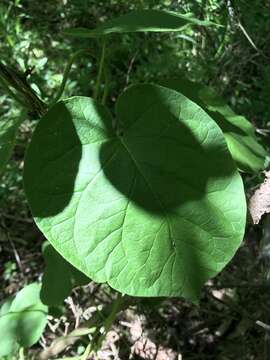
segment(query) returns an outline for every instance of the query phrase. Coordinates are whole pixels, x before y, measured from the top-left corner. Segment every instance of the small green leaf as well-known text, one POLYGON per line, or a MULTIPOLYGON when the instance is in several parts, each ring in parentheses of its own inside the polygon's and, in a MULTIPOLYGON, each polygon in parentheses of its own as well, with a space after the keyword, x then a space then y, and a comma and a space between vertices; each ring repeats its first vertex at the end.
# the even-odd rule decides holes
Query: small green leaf
POLYGON ((263 147, 259 144, 255 134, 255 130, 253 126, 245 117, 236 115, 226 103, 214 90, 209 87, 189 80, 183 76, 176 79, 173 79, 163 83, 162 85, 180 92, 199 105, 215 120, 222 130, 224 134, 230 151, 233 158, 236 162, 240 170, 250 172, 257 172, 265 167, 266 152, 263 147))
POLYGON ((56 306, 62 304, 65 299, 70 295, 73 288, 75 287, 84 285, 90 282, 90 279, 80 272, 70 264, 61 256, 54 249, 49 243, 45 243, 43 247, 43 253, 45 260, 46 265, 44 274, 42 279, 41 298, 43 303, 49 306, 56 306))
POLYGON ((4 315, 9 312, 13 299, 13 297, 8 298, 1 306, 0 311, 0 317, 4 315))
POLYGON ((40 284, 33 283, 25 287, 17 294, 12 302, 10 301, 4 304, 1 309, 0 316, 0 331, 1 335, 0 340, 0 356, 6 356, 12 353, 18 346, 23 347, 30 347, 38 341, 47 323, 47 306, 41 303, 39 296, 40 290, 40 284))
POLYGON ((15 140, 18 128, 21 122, 21 119, 12 119, 12 118, 8 120, 10 121, 0 121, 0 174, 3 172, 10 157, 15 143, 15 140))
POLYGON ((107 109, 88 97, 74 97, 58 103, 39 122, 26 155, 24 179, 26 192, 36 223, 47 238, 66 260, 95 281, 108 283, 115 289, 133 296, 182 296, 197 301, 201 287, 208 278, 218 273, 230 260, 242 241, 245 226, 246 206, 243 184, 228 150, 222 132, 213 120, 197 105, 176 91, 155 85, 140 85, 129 88, 117 101, 116 118, 118 126, 118 136, 112 128, 113 119, 107 109))
POLYGON ((196 19, 190 16, 190 14, 179 14, 171 11, 151 10, 137 10, 108 21, 94 29, 80 28, 68 29, 63 32, 68 35, 87 38, 104 36, 113 33, 147 32, 174 32, 182 30, 185 26, 192 25, 208 26, 213 25, 213 23, 196 19))

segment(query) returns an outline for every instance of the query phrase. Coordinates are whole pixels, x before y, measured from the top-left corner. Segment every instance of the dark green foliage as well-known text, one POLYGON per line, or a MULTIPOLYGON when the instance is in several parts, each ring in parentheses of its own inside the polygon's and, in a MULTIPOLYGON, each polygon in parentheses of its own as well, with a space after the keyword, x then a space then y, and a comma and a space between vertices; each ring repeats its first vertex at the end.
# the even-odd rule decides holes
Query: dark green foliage
POLYGON ((172 12, 157 10, 137 10, 106 22, 94 29, 81 28, 69 29, 64 31, 64 34, 77 37, 87 38, 100 37, 115 33, 124 34, 122 33, 145 32, 178 32, 189 25, 209 26, 212 25, 210 22, 197 20, 188 15, 184 15, 172 12))
POLYGON ((70 295, 73 288, 80 286, 85 285, 91 280, 72 266, 60 256, 47 241, 43 246, 43 254, 45 261, 45 265, 44 274, 42 280, 41 295, 41 299, 43 303, 49 306, 54 306, 61 305, 66 298, 70 295))
POLYGON ((183 76, 178 77, 178 78, 166 81, 163 85, 176 90, 184 94, 203 108, 216 122, 222 130, 226 138, 227 144, 233 158, 236 162, 240 170, 256 173, 264 168, 266 160, 266 152, 263 147, 259 144, 255 132, 255 130, 251 123, 244 117, 236 115, 221 97, 211 88, 195 82, 192 82, 183 76))

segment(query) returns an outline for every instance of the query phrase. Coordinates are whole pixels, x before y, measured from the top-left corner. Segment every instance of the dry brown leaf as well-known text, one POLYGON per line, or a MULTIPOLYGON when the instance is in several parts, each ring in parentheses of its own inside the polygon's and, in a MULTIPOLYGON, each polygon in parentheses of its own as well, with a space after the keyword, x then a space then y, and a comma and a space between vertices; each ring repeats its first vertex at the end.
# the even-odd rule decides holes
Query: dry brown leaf
POLYGON ((258 224, 260 221, 263 215, 266 214, 270 213, 270 171, 264 173, 266 177, 265 180, 261 185, 255 192, 251 198, 249 204, 249 210, 254 224, 258 224))

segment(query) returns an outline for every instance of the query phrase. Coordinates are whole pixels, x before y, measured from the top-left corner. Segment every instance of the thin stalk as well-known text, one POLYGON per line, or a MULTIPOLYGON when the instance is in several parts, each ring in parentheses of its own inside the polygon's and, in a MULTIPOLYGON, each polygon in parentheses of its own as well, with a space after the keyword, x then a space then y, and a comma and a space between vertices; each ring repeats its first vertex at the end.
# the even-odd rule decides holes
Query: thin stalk
POLYGON ((106 65, 104 73, 105 77, 105 82, 103 94, 102 100, 102 104, 105 105, 109 90, 109 72, 107 67, 106 65))
MULTIPOLYGON (((113 308, 115 308, 115 301, 114 303, 109 304, 102 309, 100 314, 99 311, 93 315, 93 317, 86 321, 78 328, 74 330, 67 335, 56 338, 49 347, 45 349, 39 354, 38 359, 41 360, 48 360, 55 357, 62 352, 69 346, 74 345, 76 341, 86 335, 92 335, 95 340, 98 340, 98 336, 96 336, 99 332, 99 330, 102 325, 104 326, 104 319, 108 319, 113 312, 113 308)), ((126 296, 119 299, 122 300, 118 310, 118 311, 127 309, 133 302, 133 299, 126 296)), ((64 359, 58 358, 58 360, 62 360, 64 359)), ((108 329, 108 323, 107 326, 108 329)))
POLYGON ((93 96, 95 100, 97 100, 99 93, 99 89, 100 87, 103 70, 105 58, 106 48, 106 42, 104 38, 102 42, 102 47, 100 60, 98 72, 96 84, 94 92, 94 96, 93 96))
POLYGON ((96 353, 101 347, 102 345, 102 343, 111 327, 115 320, 118 314, 122 308, 123 304, 125 300, 125 296, 120 293, 117 296, 116 300, 113 303, 111 312, 104 322, 104 330, 103 332, 97 340, 96 347, 95 345, 95 349, 96 353))
POLYGON ((211 294, 210 296, 215 300, 220 303, 230 308, 242 316, 242 317, 247 319, 254 323, 256 325, 264 329, 265 331, 270 332, 270 325, 265 323, 261 321, 256 319, 253 315, 251 315, 244 309, 234 301, 231 299, 227 297, 223 298, 224 299, 219 299, 213 295, 211 294))
POLYGON ((68 62, 64 71, 63 79, 59 89, 55 98, 50 105, 51 106, 55 105, 60 99, 61 98, 65 88, 71 68, 75 60, 81 55, 86 52, 89 52, 89 49, 83 49, 79 50, 73 54, 68 62))
POLYGON ((240 21, 239 20, 237 24, 240 29, 243 33, 244 35, 247 39, 251 45, 256 51, 260 52, 260 50, 259 50, 249 34, 240 21))

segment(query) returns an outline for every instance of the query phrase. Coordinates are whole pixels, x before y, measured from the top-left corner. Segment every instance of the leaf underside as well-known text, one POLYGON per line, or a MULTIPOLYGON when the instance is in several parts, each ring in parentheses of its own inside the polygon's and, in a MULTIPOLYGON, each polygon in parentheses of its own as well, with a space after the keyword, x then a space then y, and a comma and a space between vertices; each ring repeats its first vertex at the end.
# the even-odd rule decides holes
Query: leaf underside
POLYGON ((48 240, 65 259, 96 282, 106 282, 115 289, 127 294, 137 296, 183 296, 197 302, 201 287, 208 278, 218 273, 234 255, 242 239, 245 225, 246 205, 242 182, 227 148, 224 137, 216 123, 198 106, 176 91, 155 85, 139 85, 130 88, 119 98, 116 107, 117 135, 112 127, 112 117, 105 107, 87 97, 74 97, 58 103, 39 122, 26 155, 24 179, 26 192, 35 221, 48 240))
POLYGON ((208 21, 204 21, 193 18, 189 15, 175 13, 170 11, 152 10, 137 10, 108 21, 94 29, 93 30, 85 28, 74 28, 65 30, 64 33, 67 35, 79 37, 98 37, 107 35, 113 33, 147 32, 173 32, 181 30, 188 25, 210 26, 212 23, 208 21))

